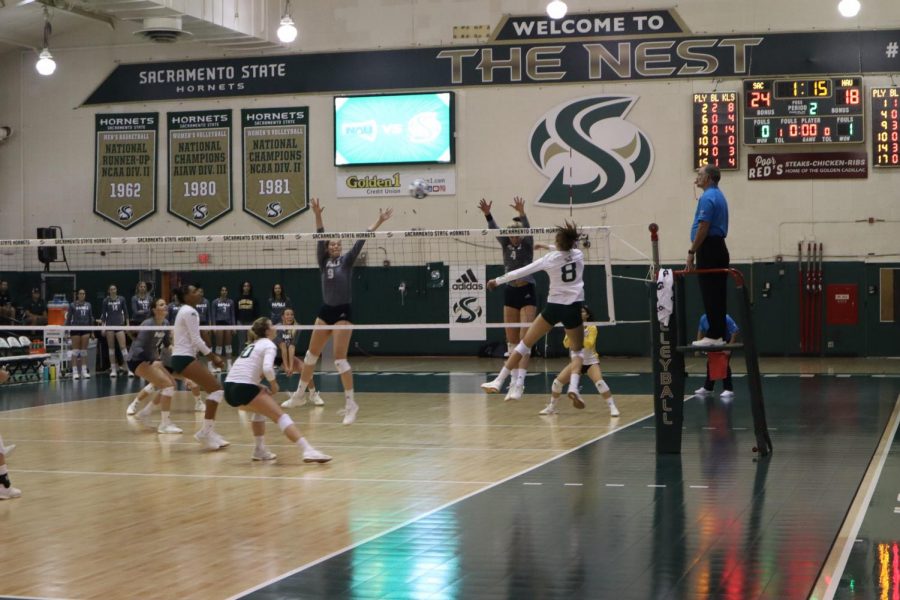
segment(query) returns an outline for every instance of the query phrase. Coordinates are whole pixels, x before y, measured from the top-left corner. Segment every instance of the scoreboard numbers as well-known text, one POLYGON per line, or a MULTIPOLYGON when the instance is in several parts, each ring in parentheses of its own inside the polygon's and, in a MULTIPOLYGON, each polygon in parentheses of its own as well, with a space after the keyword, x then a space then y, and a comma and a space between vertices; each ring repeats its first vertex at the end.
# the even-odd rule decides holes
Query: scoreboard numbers
POLYGON ((833 78, 745 80, 743 93, 744 115, 744 143, 748 145, 858 143, 864 141, 864 104, 862 96, 862 81, 860 77, 839 77, 833 78))
POLYGON ((870 89, 871 110, 872 146, 872 162, 874 167, 881 168, 895 168, 900 167, 900 87, 877 87, 870 89))
POLYGON ((739 169, 738 152, 739 131, 738 126, 738 94, 734 92, 693 93, 693 169, 708 164, 716 166, 723 170, 735 170, 739 169))

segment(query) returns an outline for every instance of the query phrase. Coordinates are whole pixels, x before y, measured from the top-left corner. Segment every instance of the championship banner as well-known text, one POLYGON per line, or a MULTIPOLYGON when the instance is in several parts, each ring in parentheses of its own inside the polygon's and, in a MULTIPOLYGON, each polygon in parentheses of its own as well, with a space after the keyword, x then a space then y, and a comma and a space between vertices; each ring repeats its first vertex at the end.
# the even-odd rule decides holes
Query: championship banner
MULTIPOLYGON (((900 30, 813 32, 782 33, 760 32, 687 35, 678 32, 658 33, 671 28, 663 21, 656 33, 648 15, 646 21, 628 18, 615 39, 608 39, 605 27, 579 18, 572 22, 576 35, 582 21, 593 28, 584 35, 596 41, 573 41, 563 24, 546 36, 538 23, 529 35, 521 21, 513 21, 504 37, 516 36, 516 22, 522 42, 506 40, 483 45, 299 54, 118 65, 83 103, 89 105, 221 97, 395 90, 438 89, 457 86, 576 83, 683 78, 725 78, 842 73, 888 73, 900 70, 900 54, 896 51, 900 30)), ((592 16, 602 21, 602 13, 592 16)))
POLYGON ((243 154, 244 210, 259 219, 274 227, 308 209, 308 126, 309 122, 308 107, 295 108, 245 109, 241 111, 243 154))
POLYGON ((394 197, 409 195, 410 185, 416 180, 424 181, 426 194, 438 196, 456 194, 456 170, 452 167, 441 167, 443 168, 402 170, 398 169, 370 169, 354 173, 343 171, 337 173, 336 189, 338 198, 363 197, 394 197))
POLYGON ((449 272, 450 286, 448 307, 449 311, 449 340, 454 341, 481 341, 486 340, 486 313, 485 266, 449 266, 449 272), (457 327, 457 325, 467 325, 467 327, 457 327))
POLYGON ((144 113, 120 114, 97 114, 95 118, 95 170, 94 213, 127 230, 156 211, 158 113, 144 113))
POLYGON ((168 126, 169 212, 200 229, 232 210, 231 145, 231 109, 221 110, 167 113, 168 126))

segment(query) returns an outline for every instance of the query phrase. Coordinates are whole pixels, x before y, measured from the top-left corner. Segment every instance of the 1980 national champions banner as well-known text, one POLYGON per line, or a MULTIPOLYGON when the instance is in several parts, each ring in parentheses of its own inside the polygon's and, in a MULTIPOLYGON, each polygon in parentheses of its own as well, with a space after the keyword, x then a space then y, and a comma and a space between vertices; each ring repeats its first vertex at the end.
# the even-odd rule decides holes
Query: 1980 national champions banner
POLYGON ((168 131, 169 212, 201 229, 232 210, 231 141, 232 110, 217 110, 167 113, 168 131))

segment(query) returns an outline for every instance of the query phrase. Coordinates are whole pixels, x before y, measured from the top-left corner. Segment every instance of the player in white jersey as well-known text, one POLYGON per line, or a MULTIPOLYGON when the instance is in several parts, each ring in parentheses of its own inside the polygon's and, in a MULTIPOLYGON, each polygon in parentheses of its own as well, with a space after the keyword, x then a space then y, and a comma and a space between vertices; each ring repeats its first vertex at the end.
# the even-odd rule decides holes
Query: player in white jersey
MULTIPOLYGON (((16 498, 20 497, 22 493, 20 489, 12 487, 8 473, 8 468, 6 464, 6 459, 15 447, 15 445, 4 446, 2 438, 0 436, 0 500, 16 498)), ((10 376, 9 372, 4 369, 0 368, 0 383, 4 383, 8 380, 10 376)))
POLYGON ((200 335, 200 318, 194 307, 201 298, 198 288, 192 285, 183 285, 175 291, 179 301, 182 305, 179 309, 174 322, 174 345, 171 364, 173 373, 192 380, 207 392, 206 407, 203 426, 195 435, 195 439, 206 449, 217 450, 230 445, 227 441, 214 431, 215 417, 218 406, 225 395, 217 377, 210 373, 196 358, 198 352, 208 357, 216 367, 221 368, 224 364, 222 358, 212 352, 200 335))
POLYGON ((570 341, 571 372, 568 395, 575 405, 581 402, 578 386, 583 358, 583 336, 581 308, 584 300, 584 286, 583 282, 584 258, 582 252, 575 247, 578 239, 578 231, 574 223, 566 222, 565 226, 558 227, 555 239, 555 250, 526 266, 507 273, 501 277, 487 281, 487 288, 491 290, 502 284, 542 270, 548 274, 550 282, 547 305, 533 322, 524 337, 511 353, 502 370, 494 380, 480 386, 489 393, 498 393, 512 370, 517 369, 522 356, 530 356, 531 347, 551 330, 555 324, 561 322, 570 341))
MULTIPOLYGON (((618 417, 620 414, 616 405, 610 389, 603 379, 599 363, 599 357, 596 351, 596 343, 598 335, 598 328, 593 325, 585 325, 584 330, 582 375, 587 374, 601 395, 607 402, 611 417, 618 417)), ((550 403, 538 414, 546 416, 558 414, 557 402, 564 385, 569 381, 571 372, 569 364, 552 382, 550 403)), ((594 316, 587 305, 582 305, 582 321, 589 322, 594 320, 594 316)), ((563 341, 566 348, 570 346, 568 336, 563 341)), ((582 403, 575 403, 575 407, 581 409, 586 406, 582 403)))
POLYGON ((268 450, 264 444, 265 422, 267 417, 277 424, 287 437, 301 449, 303 462, 325 463, 331 461, 331 457, 320 452, 310 445, 301 434, 289 415, 285 414, 273 398, 272 394, 279 391, 274 365, 278 350, 273 341, 277 333, 268 317, 261 317, 254 321, 250 334, 250 341, 244 348, 228 373, 225 384, 225 399, 231 406, 254 413, 251 418, 255 444, 252 459, 263 461, 276 459, 276 455, 268 450), (269 383, 270 388, 260 385, 260 380, 264 376, 269 383))

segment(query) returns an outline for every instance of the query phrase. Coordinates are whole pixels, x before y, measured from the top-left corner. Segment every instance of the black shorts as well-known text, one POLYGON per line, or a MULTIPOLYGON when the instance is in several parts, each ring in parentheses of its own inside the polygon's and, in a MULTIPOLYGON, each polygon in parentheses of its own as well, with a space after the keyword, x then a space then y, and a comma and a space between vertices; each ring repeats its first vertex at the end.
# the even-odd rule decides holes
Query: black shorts
POLYGON ((583 322, 581 311, 583 302, 578 301, 568 305, 552 303, 548 303, 541 312, 541 316, 552 325, 561 322, 566 329, 571 329, 582 326, 583 322))
POLYGON ((506 285, 504 295, 504 305, 516 309, 520 309, 526 306, 537 306, 537 298, 534 284, 530 283, 526 285, 517 287, 506 285))
POLYGON ((128 370, 136 374, 137 369, 141 364, 146 363, 151 363, 151 361, 137 360, 130 360, 127 362, 128 370))
POLYGON ((581 368, 581 374, 583 375, 587 374, 588 370, 593 366, 599 366, 599 364, 597 363, 593 363, 591 364, 583 364, 581 368))
POLYGON ((255 397, 259 394, 261 389, 259 385, 231 382, 225 382, 224 387, 224 394, 226 402, 233 407, 237 407, 247 405, 252 402, 255 397))
POLYGON ((352 321, 352 316, 351 305, 347 304, 332 306, 323 304, 321 307, 317 316, 328 325, 332 325, 340 321, 352 321))
POLYGON ((191 356, 184 356, 176 355, 172 356, 171 363, 171 371, 176 374, 180 374, 184 369, 196 360, 196 358, 191 356))

